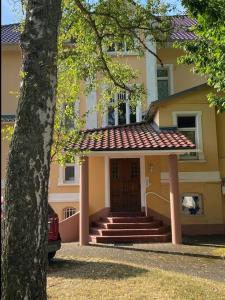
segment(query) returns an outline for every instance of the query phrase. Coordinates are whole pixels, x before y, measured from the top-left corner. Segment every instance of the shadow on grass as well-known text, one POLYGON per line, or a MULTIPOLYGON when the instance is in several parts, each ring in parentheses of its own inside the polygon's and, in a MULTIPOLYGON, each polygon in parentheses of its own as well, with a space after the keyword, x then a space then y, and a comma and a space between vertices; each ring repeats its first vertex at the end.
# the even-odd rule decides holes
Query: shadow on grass
POLYGON ((202 258, 220 260, 224 260, 224 257, 219 255, 203 254, 199 253, 195 253, 191 252, 191 248, 189 252, 188 252, 168 250, 147 249, 144 249, 132 247, 128 247, 124 245, 118 244, 111 245, 103 244, 92 244, 90 245, 94 247, 107 248, 119 249, 137 252, 151 253, 158 254, 163 254, 177 256, 185 256, 189 257, 202 258))
POLYGON ((221 248, 225 248, 225 236, 223 235, 211 235, 207 236, 185 236, 184 239, 184 245, 189 245, 205 247, 221 248))
POLYGON ((98 280, 99 279, 113 279, 111 280, 125 279, 131 277, 136 277, 149 271, 148 270, 123 264, 113 263, 109 262, 93 261, 87 261, 67 259, 58 259, 56 258, 50 262, 48 269, 48 275, 52 277, 61 277, 73 279, 73 278, 98 280))

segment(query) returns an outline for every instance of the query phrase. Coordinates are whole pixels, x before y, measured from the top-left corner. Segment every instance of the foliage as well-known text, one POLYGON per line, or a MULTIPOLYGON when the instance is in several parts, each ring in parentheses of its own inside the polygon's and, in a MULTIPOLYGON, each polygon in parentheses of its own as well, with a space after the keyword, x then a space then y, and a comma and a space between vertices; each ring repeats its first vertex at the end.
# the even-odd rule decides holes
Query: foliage
POLYGON ((59 37, 58 53, 58 78, 57 97, 54 133, 51 158, 62 164, 75 161, 76 157, 83 152, 73 146, 81 137, 80 131, 84 129, 87 115, 97 111, 100 115, 106 111, 108 104, 117 92, 124 90, 128 92, 131 109, 135 109, 136 105, 145 99, 145 90, 143 84, 136 84, 139 73, 121 59, 124 55, 124 44, 132 52, 139 56, 143 56, 146 51, 157 57, 158 61, 162 63, 160 59, 148 46, 149 41, 161 43, 166 40, 172 28, 170 20, 166 16, 170 7, 161 0, 152 0, 143 5, 143 1, 123 0, 100 0, 96 1, 64 0, 63 5, 63 13, 59 37), (79 108, 80 98, 90 93, 93 89, 97 90, 100 96, 97 105, 87 112, 82 112, 79 108), (107 50, 117 48, 113 55, 107 50))
POLYGON ((147 51, 151 52, 162 63, 159 57, 148 48, 147 40, 162 42, 166 40, 171 28, 170 20, 166 16, 169 6, 160 1, 156 0, 148 1, 148 5, 143 5, 143 1, 123 0, 106 1, 106 0, 93 1, 69 0, 64 0, 63 7, 63 14, 60 33, 59 44, 58 68, 59 74, 58 81, 57 102, 54 135, 54 143, 52 149, 52 157, 61 163, 69 162, 73 162, 75 158, 74 154, 79 154, 81 150, 72 148, 67 145, 73 145, 81 138, 80 131, 84 128, 87 115, 96 111, 102 114, 106 111, 108 104, 117 92, 124 90, 128 92, 130 104, 132 109, 137 105, 137 102, 142 102, 145 96, 145 91, 142 84, 135 84, 139 74, 130 65, 123 63, 120 59, 124 54, 123 48, 125 44, 129 51, 133 52, 138 56, 142 56, 147 51), (90 93, 93 89, 98 91, 100 98, 96 106, 91 111, 85 112, 79 111, 79 98, 90 93), (75 126, 70 126, 70 130, 68 130, 65 120, 75 120, 75 126), (117 52, 113 55, 107 50, 116 48, 117 52), (72 105, 75 101, 75 112, 72 105))
POLYGON ((215 92, 208 95, 208 99, 211 106, 216 106, 218 112, 222 112, 225 111, 225 99, 224 95, 225 89, 225 67, 224 69, 225 61, 225 25, 224 21, 225 19, 224 0, 190 0, 192 1, 183 0, 182 3, 187 9, 191 17, 195 18, 198 24, 191 29, 197 35, 197 39, 186 43, 177 45, 185 51, 185 55, 180 58, 180 63, 194 64, 194 72, 207 77, 207 83, 216 90, 215 92))

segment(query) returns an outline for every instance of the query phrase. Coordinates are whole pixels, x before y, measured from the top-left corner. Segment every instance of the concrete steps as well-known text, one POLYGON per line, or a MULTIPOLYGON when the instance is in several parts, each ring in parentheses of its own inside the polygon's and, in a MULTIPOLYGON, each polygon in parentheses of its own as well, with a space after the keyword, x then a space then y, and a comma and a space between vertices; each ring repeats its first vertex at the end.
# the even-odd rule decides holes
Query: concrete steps
POLYGON ((159 221, 150 221, 152 222, 138 223, 135 222, 131 223, 111 223, 97 222, 93 222, 93 226, 96 227, 106 229, 134 229, 132 228, 140 229, 157 227, 163 224, 159 221))
POLYGON ((141 213, 136 216, 133 214, 128 213, 126 214, 121 213, 119 214, 117 213, 113 215, 112 214, 108 217, 102 218, 97 222, 93 222, 92 226, 90 229, 90 237, 89 235, 90 242, 99 243, 133 243, 156 242, 169 242, 171 239, 171 235, 169 226, 163 225, 161 221, 153 220, 153 217, 146 217, 141 213))
POLYGON ((140 235, 120 236, 106 236, 90 235, 90 240, 91 242, 100 243, 144 243, 149 242, 153 243, 154 242, 158 243, 169 242, 171 239, 171 234, 169 233, 163 233, 165 234, 155 235, 140 235))
POLYGON ((137 222, 144 223, 148 223, 154 219, 151 217, 140 216, 134 217, 135 216, 131 217, 130 216, 128 217, 108 217, 99 219, 103 222, 108 223, 139 223, 137 222))

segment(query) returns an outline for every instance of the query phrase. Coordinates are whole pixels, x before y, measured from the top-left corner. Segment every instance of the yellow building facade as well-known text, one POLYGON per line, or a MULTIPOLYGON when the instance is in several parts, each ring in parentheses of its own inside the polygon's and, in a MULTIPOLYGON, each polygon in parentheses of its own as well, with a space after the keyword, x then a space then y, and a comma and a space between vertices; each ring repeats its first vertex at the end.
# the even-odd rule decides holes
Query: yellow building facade
MULTIPOLYGON (((206 98, 210 90, 207 86, 204 79, 192 73, 189 67, 177 64, 177 59, 183 52, 168 45, 163 48, 156 49, 158 56, 162 59, 164 67, 159 66, 154 58, 147 54, 143 57, 139 58, 133 54, 128 53, 122 57, 116 58, 130 65, 139 72, 139 77, 136 83, 144 83, 147 93, 146 102, 136 110, 135 122, 131 124, 141 123, 144 117, 155 126, 157 132, 178 131, 182 133, 195 143, 195 150, 178 150, 173 152, 178 158, 178 168, 181 222, 183 234, 225 234, 225 114, 216 114, 215 108, 210 108, 206 98)), ((161 150, 126 151, 120 148, 115 151, 91 151, 89 155, 88 177, 89 181, 89 214, 92 221, 111 212, 113 207, 124 210, 118 203, 119 196, 113 200, 113 178, 124 164, 123 158, 129 160, 127 167, 131 168, 131 172, 139 183, 138 192, 139 203, 130 205, 139 205, 141 211, 146 211, 157 219, 162 221, 166 224, 170 224, 170 198, 168 157, 172 152, 161 150)), ((60 221, 70 218, 80 209, 80 175, 79 166, 75 165, 58 166, 55 162, 51 167, 49 187, 49 202, 58 214, 60 221)), ((17 105, 17 98, 15 92, 18 92, 20 81, 21 53, 17 40, 16 42, 3 42, 2 47, 2 125, 13 123, 17 105)), ((87 122, 87 129, 101 128, 106 126, 119 127, 131 123, 131 117, 127 107, 125 107, 123 123, 120 123, 120 118, 116 111, 101 116, 96 114, 88 117, 87 122)), ((99 91, 93 91, 90 96, 80 95, 79 100, 81 114, 97 103, 99 96, 99 91)), ((7 165, 8 143, 4 141, 1 149, 2 153, 1 186, 3 192, 7 165)), ((129 212, 129 201, 127 206, 129 212)))

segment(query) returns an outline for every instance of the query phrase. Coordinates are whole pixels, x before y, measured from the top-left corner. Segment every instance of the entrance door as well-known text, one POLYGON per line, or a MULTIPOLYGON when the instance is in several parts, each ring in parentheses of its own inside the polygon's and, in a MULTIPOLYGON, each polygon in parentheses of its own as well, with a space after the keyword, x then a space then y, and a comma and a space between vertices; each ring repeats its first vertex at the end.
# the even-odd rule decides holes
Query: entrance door
POLYGON ((111 212, 141 212, 141 194, 140 189, 141 191, 140 182, 140 159, 136 158, 132 158, 128 159, 110 159, 110 196, 111 212))

